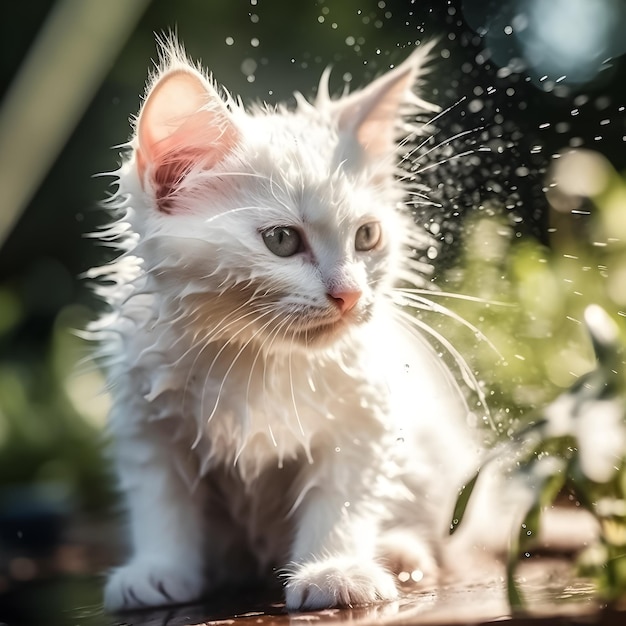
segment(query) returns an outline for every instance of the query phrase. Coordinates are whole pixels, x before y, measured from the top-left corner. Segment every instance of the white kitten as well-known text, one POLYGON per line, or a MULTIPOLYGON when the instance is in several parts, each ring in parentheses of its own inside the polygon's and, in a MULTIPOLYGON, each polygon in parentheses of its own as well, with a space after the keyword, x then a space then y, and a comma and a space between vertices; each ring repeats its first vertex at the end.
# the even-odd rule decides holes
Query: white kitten
POLYGON ((113 310, 99 325, 114 404, 110 418, 117 471, 129 511, 133 553, 128 563, 112 573, 104 593, 107 610, 189 602, 215 587, 283 574, 288 609, 308 609, 368 603, 397 597, 395 572, 419 570, 430 577, 436 575, 439 540, 446 534, 456 489, 475 460, 476 447, 462 425, 463 404, 448 371, 410 324, 410 316, 397 305, 399 281, 425 284, 411 252, 425 243, 404 207, 407 189, 397 175, 397 143, 406 133, 402 123, 427 106, 412 93, 429 49, 424 47, 364 89, 332 101, 324 75, 314 104, 297 95, 297 109, 258 107, 248 112, 187 61, 177 44, 165 44, 161 66, 148 88, 113 203, 123 214, 104 237, 119 240, 123 253, 115 263, 92 273, 110 281, 100 288, 113 310))

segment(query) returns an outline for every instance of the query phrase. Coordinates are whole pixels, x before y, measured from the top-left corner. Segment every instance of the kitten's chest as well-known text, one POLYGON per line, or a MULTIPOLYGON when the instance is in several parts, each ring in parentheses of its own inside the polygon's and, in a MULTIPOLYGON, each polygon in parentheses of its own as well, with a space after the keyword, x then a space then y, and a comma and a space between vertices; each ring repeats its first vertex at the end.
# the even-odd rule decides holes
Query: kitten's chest
POLYGON ((206 471, 217 464, 236 463, 244 474, 257 475, 269 466, 279 467, 297 458, 312 459, 313 447, 325 446, 332 449, 350 444, 357 431, 361 437, 378 438, 388 427, 388 391, 383 382, 370 375, 355 363, 348 365, 341 360, 311 358, 305 354, 295 354, 279 359, 264 358, 253 351, 232 350, 222 346, 209 353, 191 358, 188 363, 181 363, 188 381, 184 404, 188 407, 185 417, 194 419, 199 434, 197 445, 206 471))

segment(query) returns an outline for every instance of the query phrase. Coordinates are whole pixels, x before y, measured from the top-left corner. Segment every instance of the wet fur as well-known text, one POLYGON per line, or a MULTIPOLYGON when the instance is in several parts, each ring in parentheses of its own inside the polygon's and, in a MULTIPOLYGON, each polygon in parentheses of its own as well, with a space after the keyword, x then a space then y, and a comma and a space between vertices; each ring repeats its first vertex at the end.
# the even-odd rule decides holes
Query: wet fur
POLYGON ((110 421, 115 464, 128 510, 133 553, 109 578, 105 592, 106 609, 119 610, 192 601, 212 589, 282 575, 288 609, 299 610, 391 600, 397 595, 395 572, 419 570, 434 581, 456 489, 474 465, 478 448, 464 427, 465 408, 456 383, 401 304, 414 304, 428 279, 428 268, 413 259, 413 249, 432 243, 415 226, 404 206, 410 186, 397 169, 398 147, 408 132, 420 133, 415 117, 426 105, 413 94, 422 74, 427 51, 412 53, 399 80, 384 85, 385 75, 361 92, 331 100, 324 75, 314 104, 299 96, 297 109, 257 107, 248 112, 190 63, 176 43, 163 44, 160 67, 151 80, 127 157, 116 175, 119 188, 110 204, 118 219, 100 236, 120 246, 117 262, 91 272, 111 312, 95 325, 113 399, 110 421), (208 95, 200 120, 194 113, 160 143, 151 140, 159 129, 141 129, 152 92, 177 72, 186 72, 192 88, 204 84, 208 95), (261 231, 286 224, 298 225, 307 238, 307 252, 287 259, 276 257, 262 244, 261 231), (352 248, 355 230, 363 220, 378 220, 385 240, 375 250, 357 255, 352 248), (361 290, 358 306, 339 319, 326 294, 341 287, 361 290))

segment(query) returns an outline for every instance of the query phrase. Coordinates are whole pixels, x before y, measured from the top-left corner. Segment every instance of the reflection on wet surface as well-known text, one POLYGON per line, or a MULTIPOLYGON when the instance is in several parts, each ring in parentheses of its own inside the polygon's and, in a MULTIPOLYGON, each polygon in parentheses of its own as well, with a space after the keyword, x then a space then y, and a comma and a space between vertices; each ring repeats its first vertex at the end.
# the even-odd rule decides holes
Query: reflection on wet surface
MULTIPOLYGON (((72 577, 22 586, 0 596, 0 623, 12 626, 179 626, 273 625, 340 624, 460 624, 478 623, 506 619, 510 616, 501 571, 476 572, 472 580, 450 583, 435 590, 407 590, 398 602, 348 609, 337 609, 289 615, 285 612, 280 589, 261 592, 247 592, 210 598, 204 604, 112 616, 104 614, 101 607, 101 579, 93 577, 72 577)), ((572 578, 570 566, 561 561, 544 561, 537 559, 520 569, 523 591, 534 616, 585 616, 588 624, 589 616, 597 616, 599 608, 590 583, 572 578)), ((602 618, 603 624, 626 624, 626 613, 602 618)), ((546 622, 560 625, 579 622, 564 620, 546 622)))

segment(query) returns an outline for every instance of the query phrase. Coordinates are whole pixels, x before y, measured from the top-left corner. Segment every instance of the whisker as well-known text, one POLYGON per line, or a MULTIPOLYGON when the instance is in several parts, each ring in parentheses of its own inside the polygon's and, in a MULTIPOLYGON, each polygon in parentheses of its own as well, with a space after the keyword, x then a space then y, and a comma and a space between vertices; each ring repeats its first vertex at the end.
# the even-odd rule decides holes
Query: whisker
POLYGON ((443 204, 430 199, 424 194, 416 192, 410 191, 408 193, 409 196, 413 196, 411 199, 411 205, 416 206, 430 206, 439 208, 443 208, 443 204), (414 199, 417 197, 423 199, 421 200, 414 199))
MULTIPOLYGON (((280 332, 290 323, 290 317, 288 316, 282 320, 272 332, 268 338, 269 339, 269 343, 267 347, 267 352, 270 352, 275 341, 278 337, 280 332)), ((268 395, 267 390, 267 367, 268 359, 264 359, 263 363, 262 386, 262 392, 266 409, 266 413, 268 416, 272 413, 267 411, 267 399, 268 395)), ((269 420, 268 418, 268 429, 270 430, 272 438, 274 437, 269 420)), ((271 361, 275 364, 275 361, 271 361)))
MULTIPOLYGON (((256 178, 267 181, 272 182, 272 177, 258 172, 246 171, 235 172, 231 171, 219 171, 215 172, 210 170, 201 172, 197 175, 197 179, 208 180, 215 179, 219 179, 227 177, 235 177, 256 178)), ((280 187, 277 182, 275 184, 280 187)), ((281 188, 283 192, 285 191, 281 188)))
MULTIPOLYGON (((217 353, 211 363, 205 376, 203 387, 205 389, 210 377, 210 375, 218 359, 225 349, 231 345, 236 337, 240 335, 248 328, 255 323, 261 318, 270 313, 272 311, 266 311, 246 324, 235 332, 222 346, 217 353)), ((205 422, 209 423, 214 416, 217 410, 222 392, 228 376, 232 370, 237 360, 243 351, 254 337, 248 339, 240 349, 222 377, 215 402, 212 410, 205 422)), ((205 416, 204 405, 204 401, 207 394, 203 392, 200 404, 200 411, 202 416, 205 416)))
POLYGON ((433 302, 424 297, 414 293, 408 293, 406 292, 402 294, 402 298, 406 298, 409 302, 399 301, 398 303, 417 308, 442 314, 459 323, 473 332, 476 337, 485 342, 497 355, 500 359, 504 358, 490 339, 478 328, 473 324, 455 312, 442 305, 433 302))
MULTIPOLYGON (((202 337, 202 341, 203 345, 196 355, 189 369, 185 384, 183 393, 182 406, 183 411, 185 406, 187 393, 192 374, 195 372, 197 363, 204 352, 211 344, 213 339, 233 325, 239 322, 246 317, 255 314, 259 308, 257 306, 257 310, 253 310, 246 313, 229 321, 229 317, 225 318, 213 328, 209 329, 208 333, 202 337)), ((250 298, 237 307, 230 315, 232 316, 250 304, 250 298)), ((192 345, 176 362, 178 363, 197 347, 192 345)))
POLYGON ((454 103, 446 108, 442 110, 435 115, 429 120, 422 125, 422 128, 431 125, 435 122, 440 119, 467 99, 467 96, 464 95, 458 100, 454 103))
POLYGON ((285 190, 280 187, 275 181, 274 177, 269 177, 270 186, 270 190, 273 197, 278 203, 278 204, 284 208, 290 213, 296 213, 294 207, 289 205, 285 203, 285 201, 280 199, 275 192, 274 185, 278 186, 285 196, 286 194, 285 190))
POLYGON ((237 207, 224 212, 219 213, 210 217, 205 220, 205 223, 208 224, 218 219, 223 218, 229 215, 243 211, 254 210, 263 210, 263 207, 256 205, 249 205, 251 206, 237 207))
POLYGON ((412 174, 421 174, 434 168, 442 165, 448 162, 461 158, 468 156, 477 152, 492 152, 491 148, 484 146, 479 147, 462 152, 458 153, 434 163, 428 165, 424 167, 421 167, 412 174))
POLYGON ((423 295, 443 297, 490 305, 515 308, 515 305, 509 302, 493 300, 475 296, 453 292, 448 292, 437 289, 403 288, 397 286, 394 290, 404 293, 413 293, 423 295))
MULTIPOLYGON (((232 371, 239 358, 261 330, 257 329, 239 349, 237 353, 231 361, 222 378, 213 409, 210 414, 206 419, 207 425, 212 419, 217 411, 224 386, 229 375, 232 371)), ((209 378, 210 373, 217 358, 228 345, 230 345, 230 341, 227 341, 222 347, 213 361, 205 378, 205 385, 209 378)), ((200 402, 201 415, 204 415, 204 393, 202 399, 200 402)), ((254 320, 238 331, 235 336, 241 333, 246 328, 258 320, 254 320)), ((269 311, 260 315, 259 318, 263 317, 269 313, 269 311)))
MULTIPOLYGON (((255 369, 257 361, 262 353, 264 346, 273 334, 269 333, 257 347, 257 351, 251 364, 246 387, 246 410, 249 411, 250 402, 248 402, 253 373, 255 369)), ((276 313, 276 315, 266 322, 260 330, 262 332, 277 319, 281 316, 281 313, 276 313)), ((278 445, 271 427, 271 424, 269 418, 267 423, 270 436, 272 442, 275 448, 278 445)), ((266 416, 269 416, 272 412, 266 411, 266 416)), ((265 394, 263 394, 264 399, 265 401, 265 394)), ((264 371, 265 369, 265 362, 264 364, 264 371)))
MULTIPOLYGON (((250 419, 250 409, 251 403, 247 400, 250 396, 250 386, 252 382, 252 375, 257 362, 261 353, 263 346, 267 340, 267 335, 258 346, 248 373, 248 381, 246 385, 246 422, 249 423, 250 419)), ((254 333, 237 354, 233 360, 233 362, 237 360, 245 348, 260 335, 265 332, 268 327, 281 316, 280 312, 275 312, 275 315, 266 322, 258 329, 254 333)), ((276 443, 272 432, 272 440, 276 446, 276 443)))
MULTIPOLYGON (((435 115, 425 122, 420 124, 419 128, 420 134, 426 128, 434 124, 438 120, 442 118, 456 107, 467 99, 467 96, 462 96, 461 98, 451 105, 444 109, 440 111, 435 115)), ((411 135, 410 134, 397 144, 400 149, 405 146, 410 140, 411 135)), ((428 138, 432 137, 440 131, 436 130, 435 132, 430 134, 428 138)))
MULTIPOLYGON (((241 355, 254 340, 276 319, 281 315, 277 313, 260 328, 256 330, 248 340, 242 345, 232 361, 223 377, 221 386, 218 392, 218 400, 214 408, 215 411, 219 402, 219 398, 226 379, 232 370, 236 362, 241 355)), ((247 412, 246 414, 247 420, 249 423, 249 413, 248 409, 249 405, 247 402, 246 407, 247 412)), ((248 380, 249 384, 253 367, 251 367, 248 380)), ((207 423, 211 421, 213 413, 208 418, 207 423)), ((248 390, 246 392, 246 398, 249 396, 247 396, 248 390)))
MULTIPOLYGON (((462 137, 476 133, 485 129, 485 126, 477 126, 477 127, 459 132, 451 136, 436 144, 424 152, 419 154, 417 159, 415 159, 415 163, 419 163, 421 159, 425 158, 434 151, 443 147, 462 137)), ((423 143, 413 149, 403 157, 403 161, 414 155, 424 144, 423 143)))
MULTIPOLYGON (((292 333, 291 342, 291 348, 289 351, 288 361, 289 377, 291 396, 292 403, 300 433, 304 436, 305 434, 300 417, 297 405, 295 396, 295 392, 293 380, 293 373, 292 360, 293 346, 295 337, 292 333)), ((285 330, 285 335, 293 325, 297 319, 295 318, 285 330)))
POLYGON ((495 424, 487 403, 486 397, 479 382, 468 363, 461 354, 446 337, 418 318, 410 315, 401 309, 395 307, 394 311, 399 318, 432 336, 453 358, 466 385, 476 393, 481 405, 484 409, 491 427, 495 430, 495 424))
POLYGON ((425 146, 437 135, 442 132, 440 128, 429 135, 419 143, 411 148, 407 153, 403 154, 398 163, 400 166, 404 163, 408 161, 414 154, 420 150, 425 146))
POLYGON ((434 358, 434 362, 447 381, 454 387, 464 406, 468 413, 470 410, 465 395, 458 381, 449 368, 441 358, 441 354, 437 352, 436 348, 426 335, 431 335, 431 329, 424 324, 423 329, 420 323, 423 324, 420 320, 414 319, 403 311, 395 308, 392 312, 401 328, 405 329, 414 338, 426 349, 431 353, 434 358), (422 330, 426 331, 426 334, 422 332, 422 330))

